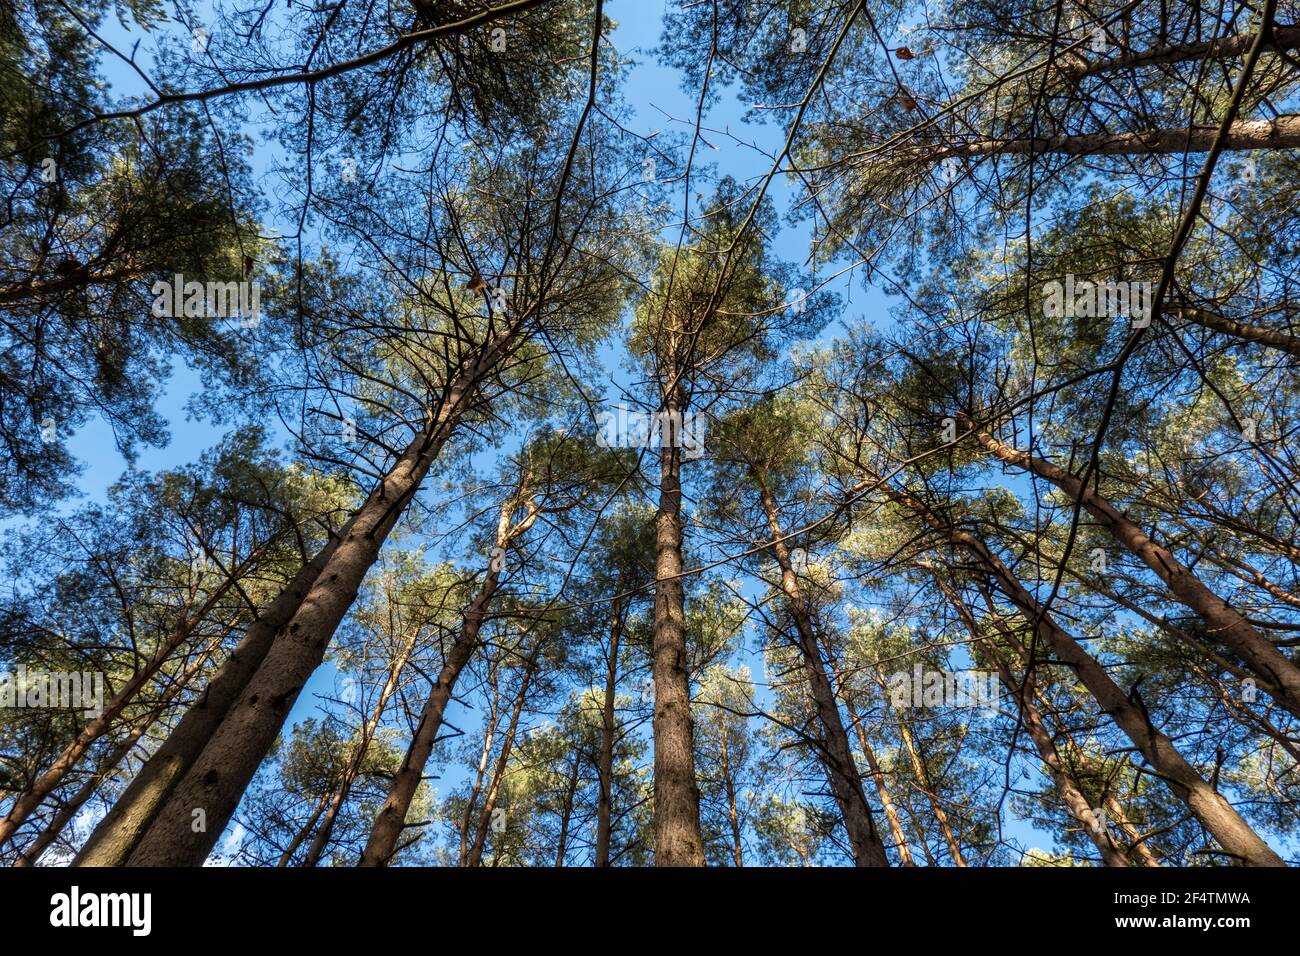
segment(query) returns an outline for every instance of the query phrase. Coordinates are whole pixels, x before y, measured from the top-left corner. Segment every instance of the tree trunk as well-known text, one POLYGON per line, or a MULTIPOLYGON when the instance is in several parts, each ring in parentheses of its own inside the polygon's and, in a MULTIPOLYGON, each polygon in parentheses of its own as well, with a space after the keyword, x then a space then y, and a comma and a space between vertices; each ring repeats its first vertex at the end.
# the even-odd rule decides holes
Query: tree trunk
MULTIPOLYGON (((654 739, 654 812, 655 862, 657 866, 705 866, 705 860, 699 818, 700 795, 695 772, 688 655, 684 622, 683 541, 681 510, 681 447, 661 447, 661 484, 656 526, 656 581, 653 617, 654 739)), ((672 418, 684 410, 671 401, 664 411, 672 418)))
POLYGON ((846 701, 848 712, 856 730, 860 746, 877 790, 902 866, 916 866, 897 809, 888 790, 884 775, 868 739, 859 714, 851 701, 846 701))
POLYGON ((76 794, 63 805, 36 839, 21 851, 14 865, 19 867, 34 865, 86 802, 91 798, 103 783, 127 757, 162 712, 189 684, 200 671, 220 642, 219 637, 174 681, 170 684, 148 716, 138 720, 129 735, 104 758, 76 794))
POLYGON ((771 537, 769 548, 780 568, 782 588, 788 609, 795 621, 807 675, 822 734, 821 757, 850 842, 852 853, 856 866, 889 866, 883 843, 876 831, 871 809, 867 802, 835 696, 822 661, 820 643, 796 577, 780 523, 776 503, 761 472, 750 469, 758 486, 771 537))
MULTIPOLYGON (((422 710, 420 721, 402 762, 390 785, 388 796, 377 815, 358 866, 375 867, 387 865, 395 851, 412 801, 423 778, 425 768, 441 727, 447 706, 452 698, 457 680, 478 645, 480 632, 498 587, 502 565, 495 560, 490 563, 487 575, 463 617, 461 628, 422 710)), ((495 540, 496 549, 505 549, 510 542, 510 521, 518 499, 512 497, 500 510, 495 540)))
POLYGON ((980 634, 974 615, 964 600, 944 582, 937 569, 931 568, 937 584, 952 605, 975 643, 996 667, 1002 685, 1018 704, 1021 721, 1049 774, 1064 805, 1082 826, 1107 866, 1129 868, 1132 864, 1127 854, 1112 838, 1102 816, 1093 810, 1072 771, 1062 760, 1052 736, 1032 699, 1035 682, 1029 662, 1025 661, 1026 672, 1023 680, 1018 680, 1005 659, 993 644, 980 634))
POLYGON ((332 787, 321 793, 309 818, 298 831, 282 853, 276 865, 278 867, 286 867, 291 861, 293 856, 305 841, 308 835, 312 833, 328 804, 331 795, 335 788, 332 787))
MULTIPOLYGON (((613 608, 607 664, 607 675, 602 712, 602 728, 600 750, 598 760, 598 786, 597 825, 594 863, 595 867, 607 867, 609 862, 611 827, 613 775, 613 758, 615 746, 615 716, 618 670, 618 655, 623 623, 621 601, 615 600, 613 608)), ((621 591, 621 576, 616 591, 621 591)))
MULTIPOLYGON (((1122 545, 1139 558, 1166 584, 1178 601, 1197 613, 1206 624, 1207 635, 1232 649, 1268 687, 1269 692, 1293 715, 1300 716, 1300 670, 1238 612, 1207 587, 1193 572, 1179 562, 1169 550, 1158 544, 1100 494, 1087 487, 1074 475, 1046 460, 1006 445, 984 430, 976 430, 975 436, 984 448, 1001 461, 1045 479, 1063 490, 1103 524, 1122 545)), ((969 426, 971 420, 963 415, 960 419, 969 426)))
POLYGON ((580 776, 580 765, 581 757, 579 749, 575 747, 570 774, 567 781, 564 800, 562 806, 562 816, 561 827, 557 843, 555 868, 563 868, 567 849, 567 843, 574 803, 580 776))
POLYGON ((1218 792, 1185 760, 1168 737, 1155 728, 1136 688, 1126 696, 1096 659, 1086 652, 1070 634, 1061 628, 1002 562, 978 538, 948 524, 911 495, 890 490, 890 496, 907 505, 954 544, 970 553, 997 587, 1016 606, 1038 636, 1045 638, 1061 662, 1072 669, 1100 706, 1116 722, 1178 799, 1183 801, 1229 855, 1251 866, 1284 866, 1283 861, 1218 792))
POLYGON ((351 756, 339 785, 334 791, 322 822, 301 865, 309 868, 317 865, 328 843, 339 812, 349 796, 351 786, 360 772, 375 732, 388 702, 396 691, 401 674, 414 648, 419 629, 415 628, 390 668, 384 685, 369 717, 362 727, 362 732, 355 751, 351 756))
POLYGON ((501 751, 485 799, 474 841, 468 854, 467 865, 471 867, 480 867, 493 813, 517 734, 520 719, 543 642, 539 639, 526 663, 519 690, 516 696, 507 730, 503 738, 501 751))
MULTIPOLYGON (((1209 151, 1217 139, 1219 127, 1215 124, 1152 130, 1144 132, 1104 133, 974 141, 960 145, 930 147, 916 155, 928 162, 938 162, 949 157, 975 157, 1018 154, 1125 155, 1179 154, 1209 151)), ((1300 146, 1300 115, 1286 114, 1273 119, 1235 120, 1223 138, 1223 148, 1227 150, 1284 149, 1300 146)))
POLYGON ((350 608, 370 568, 377 562, 382 545, 405 511, 484 380, 514 340, 525 317, 521 314, 480 351, 474 361, 451 382, 430 419, 350 520, 328 560, 283 631, 268 652, 240 698, 221 722, 198 758, 168 798, 128 859, 128 865, 201 865, 220 836, 257 769, 275 741, 301 689, 323 659, 337 627, 350 608))
POLYGON ((733 841, 733 862, 735 867, 740 868, 744 867, 742 831, 739 818, 736 792, 730 766, 726 727, 724 722, 721 734, 721 771, 728 803, 728 819, 733 841))
POLYGON ((48 768, 14 801, 5 817, 0 820, 0 846, 11 839, 18 828, 62 782, 94 743, 111 729, 113 722, 147 685, 191 634, 195 626, 203 620, 234 584, 233 569, 232 576, 228 576, 193 614, 188 613, 147 660, 104 706, 101 713, 87 722, 48 768))
POLYGON ((951 827, 946 810, 934 789, 926 768, 924 758, 916 744, 905 715, 900 708, 895 708, 899 734, 909 758, 916 780, 916 787, 925 796, 931 807, 955 867, 967 867, 958 841, 951 827))
POLYGON ((243 638, 156 752, 151 756, 97 827, 74 861, 75 866, 110 867, 123 866, 167 798, 198 757, 235 701, 240 698, 281 628, 287 624, 334 551, 337 539, 331 539, 322 550, 301 568, 287 586, 246 629, 243 638))

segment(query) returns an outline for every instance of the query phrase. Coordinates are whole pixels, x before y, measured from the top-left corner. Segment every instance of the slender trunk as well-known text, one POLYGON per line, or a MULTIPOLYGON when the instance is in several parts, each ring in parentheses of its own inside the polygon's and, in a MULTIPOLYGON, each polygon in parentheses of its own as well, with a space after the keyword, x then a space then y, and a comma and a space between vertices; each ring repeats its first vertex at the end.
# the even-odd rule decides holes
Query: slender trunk
MULTIPOLYGON (((452 698, 457 680, 478 645, 480 632, 498 588, 502 565, 494 559, 478 592, 464 614, 460 631, 426 700, 419 723, 401 765, 392 780, 385 802, 377 815, 358 865, 364 867, 386 866, 395 851, 412 801, 423 778, 425 768, 442 725, 447 705, 452 698)), ((511 539, 510 521, 518 499, 512 497, 501 509, 494 541, 497 549, 505 549, 511 539)))
MULTIPOLYGON (((657 866, 705 866, 705 860, 699 818, 700 795, 695 772, 689 670, 684 615, 682 504, 680 443, 665 441, 661 451, 661 484, 656 526, 656 584, 653 617, 654 739, 654 814, 655 862, 657 866)), ((664 411, 673 421, 685 409, 670 401, 664 411)))
POLYGON ((396 691, 400 677, 413 650, 418 632, 416 627, 393 662, 375 705, 364 725, 355 751, 348 762, 339 785, 335 788, 323 819, 302 862, 302 867, 316 867, 328 843, 338 816, 350 793, 350 788, 359 774, 375 732, 388 702, 396 691))
POLYGON ((992 662, 997 669, 1001 683, 1018 704, 1022 724, 1040 756, 1064 805, 1081 825, 1097 849, 1106 865, 1114 867, 1128 867, 1133 864, 1123 849, 1114 840, 1105 824, 1105 816, 1095 812, 1070 768, 1062 760, 1041 713, 1032 700, 1035 682, 1032 671, 1027 670, 1023 680, 1017 679, 1006 660, 993 644, 981 635, 973 613, 959 594, 945 583, 937 569, 930 568, 936 582, 956 611, 975 643, 992 662))
POLYGON ((468 865, 469 851, 472 842, 470 832, 475 816, 474 811, 477 807, 478 799, 487 778, 495 736, 496 723, 499 711, 500 691, 493 680, 493 697, 489 715, 485 725, 484 740, 476 770, 475 778, 463 812, 459 832, 459 866, 464 867, 468 865))
POLYGON ((333 539, 295 574, 294 578, 245 631, 244 636, 160 747, 148 760, 94 831, 75 859, 74 866, 111 867, 124 865, 155 816, 189 768, 193 765, 235 701, 239 699, 281 629, 287 624, 332 554, 338 539, 333 539))
POLYGON ((87 722, 48 768, 14 801, 5 817, 0 820, 0 846, 11 839, 18 828, 63 781, 94 743, 111 729, 113 723, 190 636, 195 626, 205 618, 234 584, 234 576, 228 576, 193 614, 188 612, 151 656, 103 707, 101 713, 87 722))
POLYGON ((286 867, 309 834, 313 832, 326 808, 334 788, 332 787, 321 793, 309 818, 298 830, 289 844, 282 853, 276 865, 278 867, 286 867))
POLYGON ((473 844, 468 855, 467 866, 480 867, 492 816, 504 778, 517 734, 520 719, 542 645, 539 639, 526 663, 519 690, 516 696, 507 730, 503 738, 502 747, 491 782, 486 794, 473 844))
POLYGON ((1251 866, 1284 866, 1283 861, 1201 774, 1178 752, 1171 739, 1156 728, 1135 687, 1127 696, 1114 682, 1105 668, 1055 621, 1003 563, 981 540, 946 523, 912 495, 890 490, 890 496, 908 506, 946 536, 947 540, 971 554, 996 586, 1015 605, 1034 630, 1035 641, 1044 637, 1062 664, 1071 668, 1105 713, 1109 714, 1179 801, 1183 801, 1229 855, 1251 866))
MULTIPOLYGON (((618 671, 618 656, 623 622, 621 601, 615 600, 611 621, 606 680, 602 713, 602 727, 600 749, 598 760, 598 786, 597 825, 594 863, 595 867, 607 867, 609 863, 611 827, 613 775, 613 759, 615 744, 615 713, 618 671)), ((621 576, 615 591, 621 591, 622 581, 621 576)))
POLYGON ((560 868, 564 866, 565 855, 567 851, 567 842, 574 802, 580 776, 580 751, 575 747, 569 778, 568 777, 562 809, 561 827, 557 844, 555 867, 560 868))
POLYGON ((217 638, 206 650, 169 685, 150 714, 144 718, 137 720, 130 734, 101 761, 92 775, 88 777, 76 794, 64 804, 34 841, 21 851, 14 865, 19 867, 34 865, 86 802, 91 798, 103 783, 127 757, 162 712, 189 684, 200 671, 220 642, 217 638))
POLYGON ((914 773, 917 789, 925 796, 931 807, 955 867, 967 867, 958 841, 951 827, 947 813, 930 780, 923 756, 913 736, 905 715, 900 707, 895 709, 899 733, 914 773))
POLYGON ((851 700, 846 702, 850 718, 856 730, 857 736, 875 786, 902 864, 909 867, 916 865, 906 838, 899 814, 888 789, 883 772, 871 747, 860 716, 851 700))
POLYGON ((721 734, 721 772, 728 804, 728 817, 733 843, 733 862, 735 867, 743 869, 743 846, 736 794, 731 772, 726 735, 726 728, 724 723, 721 734))
POLYGON ((976 438, 983 447, 1001 461, 1045 479, 1063 490, 1103 524, 1122 545, 1139 558, 1166 584, 1178 601, 1197 613, 1206 624, 1207 635, 1232 649, 1253 672, 1267 682, 1278 702, 1295 716, 1300 716, 1300 668, 1289 660, 1235 609, 1207 587, 1192 571, 1180 563, 1168 549, 1158 544, 1103 497, 1072 474, 1048 461, 1004 444, 985 431, 976 430, 976 438))
POLYGON ((874 824, 872 812, 866 798, 833 690, 823 664, 820 644, 795 574, 780 522, 776 504, 764 477, 756 468, 750 471, 759 486, 762 504, 772 539, 769 548, 780 567, 782 588, 788 608, 796 623, 800 646, 822 734, 821 757, 848 836, 856 866, 888 866, 888 858, 874 824))

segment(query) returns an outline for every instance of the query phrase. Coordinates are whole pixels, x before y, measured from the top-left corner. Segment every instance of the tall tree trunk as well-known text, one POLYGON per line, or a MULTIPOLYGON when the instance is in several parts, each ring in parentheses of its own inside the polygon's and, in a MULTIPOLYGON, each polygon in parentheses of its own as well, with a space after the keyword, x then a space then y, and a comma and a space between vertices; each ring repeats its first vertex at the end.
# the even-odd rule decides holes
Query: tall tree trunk
POLYGON ((5 817, 0 820, 0 846, 11 839, 18 828, 63 781, 94 743, 111 729, 113 723, 191 635, 195 626, 205 618, 234 584, 234 569, 230 575, 214 590, 197 610, 184 616, 148 659, 103 706, 100 714, 87 722, 46 770, 14 801, 5 817))
MULTIPOLYGON (((654 741, 654 812, 655 862, 657 866, 705 866, 705 861, 699 817, 700 796, 695 770, 688 653, 686 643, 684 607, 681 465, 681 449, 666 441, 660 451, 661 465, 660 495, 656 523, 656 583, 653 615, 654 741)), ((684 410, 677 401, 666 402, 665 412, 674 422, 684 410)))
POLYGON ((185 689, 208 661, 220 642, 218 637, 168 686, 150 713, 136 721, 129 735, 105 756, 75 795, 62 806, 34 841, 21 851, 14 865, 19 867, 34 865, 67 825, 127 757, 167 706, 185 689))
POLYGON ((502 747, 484 802, 474 840, 467 857, 467 866, 478 867, 481 863, 492 816, 517 735, 519 723, 537 662, 544 642, 538 639, 525 665, 520 687, 515 698, 509 723, 502 741, 502 747))
MULTIPOLYGON (((1049 461, 1007 445, 980 428, 974 434, 980 444, 1000 461, 1029 472, 1061 488, 1107 528, 1120 543, 1141 560, 1165 583, 1178 601, 1197 613, 1205 623, 1207 636, 1231 648, 1264 683, 1265 688, 1293 715, 1300 716, 1300 668, 1289 660, 1235 609, 1207 587, 1190 569, 1180 563, 1170 551, 1156 542, 1096 491, 1085 487, 1080 479, 1049 461)), ((964 422, 970 426, 970 418, 962 416, 964 422)))
POLYGON ((294 855, 308 837, 315 829, 319 820, 327 807, 330 797, 336 788, 331 787, 321 793, 308 820, 297 831, 292 839, 279 858, 276 867, 285 867, 290 863, 294 855))
POLYGON ((784 537, 775 500, 762 473, 754 467, 751 473, 759 487, 761 500, 771 536, 769 547, 781 570, 781 584, 788 608, 796 623, 800 646, 822 736, 821 759, 849 838, 852 855, 857 866, 889 866, 884 846, 876 830, 872 814, 857 770, 835 696, 823 664, 819 639, 814 629, 809 610, 798 583, 784 537))
POLYGON ((485 379, 514 340, 525 317, 523 313, 512 320, 449 385, 435 413, 351 519, 323 569, 238 700, 218 726, 195 763, 175 787, 128 859, 128 865, 201 865, 222 833, 257 769, 275 741, 299 692, 323 659, 337 627, 353 603, 368 571, 378 560, 382 546, 411 501, 485 379))
MULTIPOLYGON (((456 682, 478 645, 481 629, 499 585, 502 564, 494 559, 480 588, 463 616, 462 625, 435 683, 431 688, 416 729, 401 765, 392 780, 386 800, 377 815, 358 865, 362 867, 386 866, 395 851, 412 801, 423 778, 425 768, 442 725, 447 705, 452 699, 456 682)), ((519 499, 513 496, 500 509, 494 542, 499 554, 511 543, 511 518, 519 499)))
POLYGON ((954 865, 959 868, 967 866, 959 843, 953 831, 942 801, 934 788, 926 768, 924 756, 917 745, 903 709, 895 707, 895 713, 899 734, 909 758, 916 781, 916 787, 929 802, 954 865))
POLYGON ((726 729, 724 724, 721 735, 721 771, 728 803, 728 820, 732 835, 733 849, 733 862, 735 867, 740 868, 744 867, 742 831, 739 818, 736 792, 730 766, 726 735, 726 729))
POLYGON ((1183 801, 1229 855, 1251 866, 1284 866, 1283 861, 1201 774, 1178 752, 1171 739, 1156 728, 1135 687, 1128 696, 1114 683, 1106 669, 1054 620, 995 554, 978 538, 951 525, 910 494, 891 489, 886 491, 892 499, 904 504, 952 543, 971 554, 999 591, 1011 601, 1030 624, 1036 639, 1044 637, 1062 663, 1071 668, 1105 713, 1109 714, 1178 799, 1183 801))
POLYGON ((561 869, 564 865, 568 837, 576 794, 580 777, 581 755, 579 749, 575 748, 571 767, 571 771, 567 781, 562 809, 561 827, 557 843, 555 867, 561 869))
MULTIPOLYGON (((611 831, 613 776, 613 762, 616 729, 615 714, 618 674, 618 657, 623 621, 622 601, 616 599, 613 606, 607 662, 607 671, 602 713, 602 727, 600 749, 598 760, 598 785, 597 824, 594 863, 595 867, 607 867, 609 862, 611 831)), ((621 591, 622 581, 621 576, 615 591, 621 591)))
POLYGON ((298 571, 288 585, 246 629, 242 639, 155 753, 151 756, 97 827, 74 861, 76 866, 111 867, 124 865, 157 812, 195 761, 233 704, 241 696, 279 631, 287 624, 334 551, 338 538, 333 538, 298 571))
POLYGON ((1002 685, 1018 704, 1022 724, 1047 770, 1064 805, 1081 825, 1108 866, 1127 867, 1133 865, 1128 855, 1111 836, 1102 816, 1094 811, 1071 769, 1061 758, 1041 713, 1032 700, 1035 683, 1033 672, 1027 669, 1023 680, 1017 678, 1004 657, 993 644, 981 634, 972 611, 958 593, 947 585, 937 568, 930 568, 937 584, 957 613, 975 643, 996 667, 1002 685))
MULTIPOLYGON (((929 162, 938 162, 949 157, 974 157, 1017 154, 1126 155, 1177 154, 1210 151, 1218 136, 1218 123, 1135 132, 1083 134, 1028 138, 978 140, 955 146, 932 148, 917 154, 929 162)), ((1274 119, 1238 119, 1231 124, 1223 141, 1223 150, 1287 149, 1300 146, 1300 115, 1282 115, 1274 119)))
POLYGON ((846 703, 850 718, 856 730, 857 736, 875 786, 902 864, 909 867, 917 865, 913 857, 896 807, 891 796, 882 770, 870 744, 860 715, 850 699, 846 703))
POLYGON ((413 651, 419 631, 419 627, 413 629, 389 669, 388 675, 370 715, 363 725, 359 741, 344 770, 342 778, 332 794, 328 808, 301 865, 309 868, 317 865, 328 843, 338 816, 350 793, 351 787, 359 774, 369 750, 370 745, 388 702, 396 691, 400 677, 413 651))

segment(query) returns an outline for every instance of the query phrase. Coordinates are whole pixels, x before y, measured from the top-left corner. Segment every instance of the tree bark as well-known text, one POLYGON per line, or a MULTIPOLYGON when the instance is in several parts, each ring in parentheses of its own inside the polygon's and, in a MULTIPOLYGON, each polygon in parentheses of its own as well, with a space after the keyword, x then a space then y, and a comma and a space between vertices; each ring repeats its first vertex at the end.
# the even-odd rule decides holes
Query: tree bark
POLYGON ((866 799, 860 775, 854 763, 849 742, 832 688, 822 661, 820 643, 796 576, 784 537, 775 500, 762 473, 756 468, 750 468, 758 487, 771 538, 769 548, 780 568, 782 589, 790 612, 795 621, 808 680, 822 734, 821 761, 825 769, 848 836, 855 865, 881 867, 889 865, 884 846, 876 830, 871 809, 866 799))
POLYGON ((522 319, 516 319, 451 383, 437 411, 370 494, 335 545, 332 555, 281 635, 268 652, 244 692, 207 743, 199 757, 165 803, 127 861, 132 866, 202 865, 228 822, 257 769, 277 737, 301 689, 323 659, 334 633, 352 604, 368 571, 377 562, 383 544, 412 500, 435 460, 455 429, 461 415, 514 336, 522 319))
MULTIPOLYGON (((975 157, 1022 154, 1117 155, 1181 154, 1209 151, 1217 140, 1218 124, 1161 129, 1134 133, 1102 133, 1007 139, 989 139, 952 146, 936 146, 918 150, 917 155, 928 163, 941 161, 950 157, 975 157)), ((1235 120, 1223 138, 1223 149, 1230 150, 1278 149, 1300 147, 1300 115, 1286 114, 1273 119, 1235 120)))
POLYGON ((228 576, 193 614, 188 613, 148 659, 104 706, 101 713, 87 722, 51 765, 14 801, 5 817, 0 820, 0 846, 11 839, 18 828, 62 782, 94 743, 111 729, 113 722, 136 697, 193 632, 194 627, 204 619, 234 584, 234 576, 228 576))
MULTIPOLYGON (((388 796, 377 815, 358 865, 362 867, 386 866, 395 852, 412 801, 423 778, 425 768, 442 725, 447 705, 452 698, 456 682, 478 645, 480 632, 498 588, 502 566, 494 560, 474 599, 465 612, 460 630, 424 705, 419 722, 402 762, 390 785, 388 796)), ((511 542, 510 521, 518 499, 513 497, 500 509, 494 547, 504 550, 511 542)))
MULTIPOLYGON (((664 446, 660 451, 661 463, 660 496, 656 521, 656 581, 653 617, 654 739, 654 825, 656 866, 705 866, 705 860, 699 818, 700 795, 695 772, 688 655, 685 634, 681 502, 681 448, 664 446)), ((684 411, 677 402, 668 402, 665 411, 670 417, 684 411)))
POLYGON ((995 554, 978 538, 949 524, 910 494, 889 489, 888 496, 904 504, 952 543, 971 554, 993 583, 1017 607, 1038 637, 1044 637, 1062 663, 1071 668, 1105 713, 1109 715, 1143 755, 1155 772, 1208 830, 1227 854, 1250 866, 1284 866, 1283 861, 1201 774, 1180 754, 1169 737, 1156 729, 1135 688, 1128 696, 1114 682, 1104 667, 1052 618, 995 554))
POLYGON ((467 866, 480 867, 492 816, 517 735, 519 723, 543 642, 539 639, 526 663, 520 686, 516 696, 507 730, 502 741, 502 747, 484 802, 474 840, 468 854, 467 866))
POLYGON ((75 866, 111 867, 124 865, 141 837, 175 787, 196 760, 234 702, 239 699, 279 632, 288 622, 332 554, 338 539, 333 539, 295 574, 294 578, 246 630, 241 641, 155 753, 148 760, 91 835, 74 861, 75 866))
MULTIPOLYGON (((613 772, 613 761, 616 728, 615 717, 618 671, 618 655, 623 623, 623 612, 621 601, 616 599, 613 607, 610 631, 606 681, 602 711, 602 726, 600 750, 598 760, 598 785, 597 824, 594 863, 595 867, 607 867, 609 862, 611 831, 613 772)), ((621 591, 622 581, 621 576, 615 592, 621 591)))

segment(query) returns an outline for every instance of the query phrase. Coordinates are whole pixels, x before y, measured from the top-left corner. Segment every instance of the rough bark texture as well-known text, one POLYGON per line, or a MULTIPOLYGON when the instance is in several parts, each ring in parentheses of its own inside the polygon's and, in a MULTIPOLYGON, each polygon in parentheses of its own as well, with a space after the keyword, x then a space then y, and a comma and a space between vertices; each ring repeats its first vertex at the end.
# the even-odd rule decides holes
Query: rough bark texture
POLYGON ((198 757, 234 702, 241 696, 281 628, 287 624, 333 552, 336 542, 332 540, 297 572, 288 585, 246 629, 243 638, 156 752, 151 756, 97 827, 73 863, 78 866, 107 867, 124 865, 140 839, 171 792, 198 757))
POLYGON ((128 865, 202 865, 236 808, 246 788, 277 737, 300 690, 323 659, 335 631, 352 604, 368 571, 377 562, 382 545, 411 501, 484 379, 493 369, 517 333, 523 318, 517 318, 484 348, 447 388, 436 412, 362 504, 334 545, 333 553, 245 689, 159 811, 127 861, 128 865))
MULTIPOLYGON (((699 818, 700 796, 694 768, 694 746, 684 614, 684 587, 682 578, 681 449, 676 447, 661 448, 661 474, 660 497, 656 522, 656 583, 653 615, 654 741, 654 809, 655 861, 657 866, 705 866, 705 860, 699 818)), ((666 410, 670 416, 682 411, 671 404, 666 410)))

